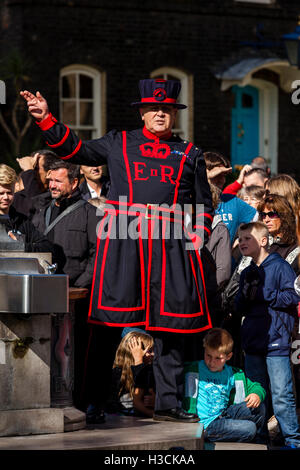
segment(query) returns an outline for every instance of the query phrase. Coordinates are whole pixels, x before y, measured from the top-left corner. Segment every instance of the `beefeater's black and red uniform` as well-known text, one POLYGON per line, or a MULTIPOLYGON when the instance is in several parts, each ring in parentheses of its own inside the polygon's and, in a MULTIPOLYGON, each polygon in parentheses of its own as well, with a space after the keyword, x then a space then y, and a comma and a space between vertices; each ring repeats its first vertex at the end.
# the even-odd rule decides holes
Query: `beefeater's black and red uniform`
POLYGON ((184 204, 202 204, 201 213, 196 214, 195 231, 208 239, 213 215, 210 189, 207 181, 205 164, 201 151, 193 145, 170 134, 169 139, 161 140, 145 128, 127 132, 112 131, 101 138, 90 141, 82 141, 66 126, 50 115, 39 125, 49 146, 63 159, 75 164, 95 166, 107 163, 111 180, 107 212, 99 225, 97 250, 89 315, 89 321, 114 326, 144 326, 146 330, 191 333, 199 332, 211 327, 207 303, 202 262, 198 250, 186 250, 186 243, 191 241, 187 238, 175 239, 174 231, 182 219, 167 210, 157 209, 157 205, 180 205, 183 212, 184 204), (135 236, 119 239, 120 225, 124 222, 134 227, 135 236), (105 239, 100 233, 104 230, 108 233, 105 239), (157 232, 161 235, 151 237, 151 233, 157 232))
POLYGON ((90 323, 121 327, 129 326, 145 328, 155 338, 153 369, 156 383, 155 410, 179 409, 183 390, 183 364, 186 333, 197 333, 212 328, 207 302, 203 267, 199 250, 187 250, 186 245, 191 243, 183 227, 182 212, 185 205, 197 205, 193 215, 194 231, 205 240, 209 237, 213 213, 211 194, 207 179, 205 163, 201 150, 171 133, 162 140, 145 128, 127 132, 112 131, 101 138, 90 141, 81 141, 65 124, 59 123, 51 114, 38 124, 43 132, 46 142, 60 158, 75 164, 94 166, 108 164, 110 178, 110 188, 105 213, 98 227, 98 240, 88 319, 90 323))

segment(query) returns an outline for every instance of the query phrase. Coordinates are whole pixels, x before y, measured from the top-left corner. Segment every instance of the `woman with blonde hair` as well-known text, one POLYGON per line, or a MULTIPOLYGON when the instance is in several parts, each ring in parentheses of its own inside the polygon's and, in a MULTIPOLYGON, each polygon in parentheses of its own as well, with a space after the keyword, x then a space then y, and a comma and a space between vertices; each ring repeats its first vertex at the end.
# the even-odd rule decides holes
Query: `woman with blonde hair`
POLYGON ((125 335, 122 339, 117 349, 113 366, 112 374, 111 391, 107 407, 107 412, 118 412, 126 415, 153 417, 154 401, 155 397, 154 390, 154 379, 152 366, 153 356, 153 347, 154 343, 153 339, 149 334, 133 330, 125 335))
POLYGON ((265 188, 269 194, 277 194, 286 198, 291 206, 293 210, 295 215, 298 216, 299 211, 300 207, 300 188, 298 184, 294 178, 287 174, 279 174, 271 178, 265 183, 265 188))

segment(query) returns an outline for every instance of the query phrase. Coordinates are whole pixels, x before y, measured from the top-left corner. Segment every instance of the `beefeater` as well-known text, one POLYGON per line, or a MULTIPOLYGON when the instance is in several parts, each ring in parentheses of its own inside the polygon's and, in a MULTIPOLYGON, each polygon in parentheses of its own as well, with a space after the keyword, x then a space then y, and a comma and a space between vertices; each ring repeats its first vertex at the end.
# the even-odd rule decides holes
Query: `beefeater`
POLYGON ((133 131, 111 131, 99 139, 84 142, 67 126, 57 121, 50 111, 46 100, 38 91, 35 95, 27 91, 21 92, 48 145, 59 157, 75 164, 95 166, 107 164, 110 176, 110 187, 104 215, 97 227, 98 240, 88 320, 92 323, 121 327, 142 327, 155 338, 153 367, 156 385, 156 393, 154 419, 196 423, 198 417, 185 412, 181 407, 183 380, 184 342, 193 334, 212 328, 207 302, 204 275, 201 257, 201 248, 210 235, 213 212, 211 197, 202 151, 191 143, 183 140, 172 133, 178 111, 187 107, 177 101, 181 86, 178 80, 146 79, 139 82, 141 99, 131 105, 139 110, 144 127, 133 131))

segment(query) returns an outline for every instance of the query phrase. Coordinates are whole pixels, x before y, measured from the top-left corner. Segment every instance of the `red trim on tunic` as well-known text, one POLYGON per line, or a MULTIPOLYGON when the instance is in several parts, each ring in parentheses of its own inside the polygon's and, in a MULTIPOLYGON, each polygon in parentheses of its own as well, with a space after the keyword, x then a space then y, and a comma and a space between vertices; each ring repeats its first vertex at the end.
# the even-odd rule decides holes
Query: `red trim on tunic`
POLYGON ((89 318, 88 322, 90 323, 104 325, 114 327, 128 327, 141 326, 145 325, 145 321, 141 322, 127 323, 129 322, 123 323, 113 323, 105 322, 98 320, 90 320, 89 318))
POLYGON ((46 143, 49 147, 54 148, 61 146, 66 140, 70 132, 70 130, 68 126, 64 126, 66 127, 66 132, 64 136, 58 143, 54 144, 49 144, 47 141, 46 143))
POLYGON ((97 309, 101 308, 102 291, 103 287, 103 278, 106 259, 108 248, 110 232, 112 227, 113 217, 111 217, 109 221, 108 226, 107 236, 105 240, 105 244, 103 253, 101 267, 100 276, 99 293, 97 309))
POLYGON ((213 220, 213 216, 211 214, 205 213, 199 213, 196 215, 196 219, 198 217, 204 216, 208 218, 212 221, 213 220))
MULTIPOLYGON (((147 204, 139 203, 135 203, 131 204, 127 202, 123 201, 119 201, 107 200, 105 202, 106 207, 109 204, 118 206, 122 206, 122 205, 126 207, 130 206, 130 210, 128 213, 132 212, 132 215, 138 215, 139 213, 139 209, 144 209, 144 211, 147 207, 147 204)), ((184 215, 184 211, 179 210, 175 208, 170 209, 162 206, 158 205, 157 211, 162 212, 173 213, 177 215, 184 215)), ((149 203, 150 205, 155 206, 155 202, 154 204, 149 203)), ((105 210, 110 210, 110 208, 105 208, 105 210)), ((119 209, 116 209, 116 213, 118 213, 119 209)), ((154 206, 152 210, 156 210, 154 206)))
POLYGON ((185 156, 181 159, 180 166, 177 178, 175 183, 176 185, 173 202, 173 205, 174 207, 177 201, 179 188, 180 184, 180 180, 182 175, 184 164, 186 160, 188 154, 193 145, 192 143, 189 143, 185 151, 185 156))
POLYGON ((160 315, 164 314, 165 296, 165 291, 166 271, 166 260, 165 241, 165 237, 166 225, 165 221, 163 221, 162 226, 162 261, 161 282, 161 294, 160 311, 160 315))
POLYGON ((179 188, 180 182, 181 177, 182 175, 184 164, 186 160, 187 157, 185 156, 181 159, 180 166, 177 178, 175 182, 176 186, 175 189, 173 202, 173 206, 175 206, 177 201, 179 188))
POLYGON ((205 302, 206 309, 209 326, 212 327, 212 325, 209 311, 206 293, 206 286, 204 277, 202 261, 198 250, 195 250, 196 255, 197 257, 201 275, 203 286, 203 290, 205 302))
POLYGON ((53 127, 57 121, 52 114, 53 113, 48 113, 50 114, 46 118, 41 121, 35 121, 36 123, 42 131, 46 131, 53 127))
POLYGON ((145 262, 144 257, 143 244, 141 226, 141 218, 139 217, 138 231, 139 233, 139 240, 140 258, 141 278, 142 299, 142 304, 145 309, 146 304, 145 303, 145 290, 146 286, 145 271, 145 262))
MULTIPOLYGON (((103 253, 102 260, 100 275, 99 290, 99 294, 97 308, 102 310, 117 311, 130 311, 145 310, 145 287, 144 264, 144 259, 142 242, 140 226, 141 226, 140 220, 138 225, 139 229, 139 238, 140 258, 141 280, 141 287, 142 305, 137 307, 113 307, 102 305, 103 282, 104 278, 104 270, 105 268, 108 249, 113 221, 113 216, 111 216, 108 225, 108 229, 103 253)), ((103 229, 103 222, 100 230, 99 228, 99 233, 98 240, 100 240, 103 229)), ((95 266, 96 266, 100 241, 98 246, 97 247, 97 256, 95 262, 95 266)), ((94 287, 94 279, 93 281, 93 289, 94 287)))
POLYGON ((126 131, 122 131, 123 143, 123 155, 125 163, 126 170, 129 188, 129 204, 132 204, 133 200, 133 193, 132 180, 130 171, 129 162, 128 158, 127 151, 126 147, 127 143, 126 131))
POLYGON ((189 256, 190 262, 192 269, 193 274, 195 281, 196 286, 199 300, 200 308, 202 313, 201 313, 203 316, 203 308, 200 294, 198 282, 195 268, 191 253, 189 251, 189 256))
POLYGON ((165 312, 165 294, 166 272, 166 259, 165 240, 166 224, 164 220, 162 228, 162 260, 161 283, 161 291, 160 314, 162 316, 167 316, 187 318, 202 316, 204 312, 203 313, 203 309, 199 289, 196 277, 195 269, 192 263, 192 269, 196 283, 197 293, 198 291, 199 304, 201 311, 189 314, 169 312, 165 312))
POLYGON ((100 244, 101 236, 101 235, 103 228, 104 223, 107 216, 107 213, 105 213, 101 221, 98 225, 97 236, 97 243, 95 260, 94 264, 93 275, 91 292, 89 309, 88 316, 88 322, 91 315, 92 309, 93 295, 94 291, 96 274, 98 257, 100 244))
MULTIPOLYGON (((148 219, 149 220, 151 219, 168 221, 169 222, 178 223, 182 224, 182 218, 171 217, 167 217, 163 215, 157 215, 157 213, 151 213, 147 215, 146 214, 146 210, 145 210, 144 214, 142 211, 141 213, 139 209, 134 210, 130 210, 124 209, 124 210, 112 208, 113 209, 105 207, 103 210, 109 214, 114 216, 119 214, 131 216, 139 216, 139 215, 148 219)), ((146 209, 146 205, 145 208, 146 209)))
POLYGON ((79 140, 79 141, 76 147, 72 153, 68 155, 63 157, 58 157, 61 158, 63 160, 69 159, 73 157, 79 150, 82 144, 82 140, 79 140))
POLYGON ((146 316, 146 329, 149 325, 150 305, 150 280, 151 276, 152 256, 152 238, 155 222, 153 224, 153 219, 150 219, 148 223, 148 262, 147 283, 147 295, 146 316))

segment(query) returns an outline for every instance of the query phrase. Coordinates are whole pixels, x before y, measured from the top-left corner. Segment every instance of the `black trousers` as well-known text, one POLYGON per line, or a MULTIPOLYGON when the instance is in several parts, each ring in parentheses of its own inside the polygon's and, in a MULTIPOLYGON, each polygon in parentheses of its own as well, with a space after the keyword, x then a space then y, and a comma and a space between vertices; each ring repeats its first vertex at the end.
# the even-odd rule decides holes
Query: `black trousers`
POLYGON ((155 408, 156 411, 174 408, 181 406, 181 402, 183 397, 184 388, 184 351, 185 335, 181 334, 171 333, 151 332, 151 334, 154 338, 154 352, 153 369, 156 389, 155 408))
POLYGON ((203 338, 207 332, 192 334, 168 333, 160 332, 150 332, 154 339, 154 350, 153 369, 156 387, 156 391, 155 410, 164 410, 177 407, 181 407, 181 403, 184 395, 184 362, 189 361, 198 361, 203 359, 203 338))

